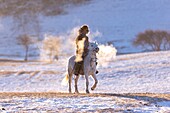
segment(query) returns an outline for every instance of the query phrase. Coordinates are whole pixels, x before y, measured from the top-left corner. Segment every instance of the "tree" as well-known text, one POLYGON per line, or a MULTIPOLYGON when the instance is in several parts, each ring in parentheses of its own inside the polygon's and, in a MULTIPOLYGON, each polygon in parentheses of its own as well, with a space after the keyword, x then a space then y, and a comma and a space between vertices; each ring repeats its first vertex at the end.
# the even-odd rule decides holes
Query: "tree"
POLYGON ((24 47, 25 51, 25 56, 24 60, 27 61, 28 60, 28 56, 29 46, 34 43, 34 42, 31 37, 25 34, 21 35, 17 38, 17 40, 18 44, 22 45, 24 47))
POLYGON ((43 48, 49 57, 49 58, 52 63, 53 58, 58 59, 59 54, 59 50, 61 46, 61 44, 59 43, 61 43, 59 38, 53 37, 48 37, 44 39, 43 44, 43 48))
POLYGON ((146 30, 145 32, 141 33, 139 33, 135 39, 133 41, 133 45, 136 46, 140 46, 145 49, 147 50, 158 51, 162 50, 166 50, 170 49, 170 34, 168 32, 159 30, 154 30, 156 31, 150 30, 146 30))

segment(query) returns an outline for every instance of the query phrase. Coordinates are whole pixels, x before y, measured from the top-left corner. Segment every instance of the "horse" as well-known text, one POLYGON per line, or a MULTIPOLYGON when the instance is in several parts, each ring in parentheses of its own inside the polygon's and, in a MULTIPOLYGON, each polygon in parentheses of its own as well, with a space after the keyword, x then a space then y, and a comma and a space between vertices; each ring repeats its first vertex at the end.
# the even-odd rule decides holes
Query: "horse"
MULTIPOLYGON (((89 45, 88 50, 89 48, 89 50, 83 61, 84 61, 83 66, 84 73, 82 73, 80 72, 81 75, 85 75, 86 85, 86 93, 90 93, 89 90, 89 81, 88 77, 91 75, 95 82, 91 88, 91 90, 94 90, 96 88, 98 81, 96 77, 96 72, 97 58, 96 54, 98 53, 99 49, 97 44, 92 42, 90 42, 89 45)), ((71 90, 72 75, 74 74, 74 68, 76 56, 73 56, 69 58, 68 64, 68 68, 67 73, 65 77, 62 82, 67 83, 69 82, 69 93, 73 92, 71 90)), ((78 89, 77 84, 79 77, 79 75, 75 75, 74 79, 75 83, 75 93, 79 93, 78 89)))

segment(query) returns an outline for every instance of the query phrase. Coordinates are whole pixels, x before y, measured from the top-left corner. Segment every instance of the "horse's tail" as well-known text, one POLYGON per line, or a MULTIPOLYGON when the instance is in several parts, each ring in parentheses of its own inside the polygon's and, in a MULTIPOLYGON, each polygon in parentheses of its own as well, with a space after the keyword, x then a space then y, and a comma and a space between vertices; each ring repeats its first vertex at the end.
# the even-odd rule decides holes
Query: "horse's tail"
POLYGON ((68 73, 65 73, 65 77, 63 79, 61 83, 61 85, 66 86, 67 86, 69 80, 69 76, 68 73))

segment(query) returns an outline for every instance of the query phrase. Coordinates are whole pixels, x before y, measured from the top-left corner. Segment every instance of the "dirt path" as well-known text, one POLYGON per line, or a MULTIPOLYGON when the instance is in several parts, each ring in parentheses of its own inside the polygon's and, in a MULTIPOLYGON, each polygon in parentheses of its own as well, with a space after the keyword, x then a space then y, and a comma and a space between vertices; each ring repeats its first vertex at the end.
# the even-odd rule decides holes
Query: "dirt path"
POLYGON ((68 93, 54 92, 0 92, 0 98, 11 98, 15 96, 16 97, 30 97, 45 98, 49 98, 66 97, 121 97, 132 98, 145 99, 147 97, 148 100, 149 98, 149 101, 159 100, 161 101, 165 100, 166 101, 170 101, 170 94, 163 94, 147 93, 134 93, 120 94, 104 93, 95 93, 87 94, 83 93, 77 94, 71 93, 73 94, 68 93))

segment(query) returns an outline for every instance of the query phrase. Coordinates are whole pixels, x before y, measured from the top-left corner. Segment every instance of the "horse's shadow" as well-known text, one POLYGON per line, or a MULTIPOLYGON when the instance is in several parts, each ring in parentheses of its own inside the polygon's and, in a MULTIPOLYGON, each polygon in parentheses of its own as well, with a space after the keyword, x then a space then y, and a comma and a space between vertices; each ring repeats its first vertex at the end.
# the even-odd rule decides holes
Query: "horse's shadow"
MULTIPOLYGON (((102 93, 99 95, 103 96, 107 96, 116 97, 128 98, 137 100, 142 103, 142 101, 145 101, 144 105, 146 105, 146 106, 151 104, 155 104, 156 107, 162 107, 160 106, 156 103, 164 101, 169 101, 170 103, 170 94, 161 94, 147 93, 139 93, 129 94, 131 93, 127 94, 120 94, 106 93, 102 93)), ((170 107, 170 105, 164 105, 164 107, 170 107)))

